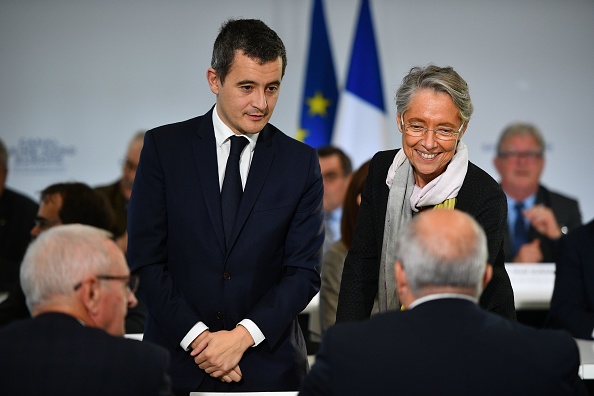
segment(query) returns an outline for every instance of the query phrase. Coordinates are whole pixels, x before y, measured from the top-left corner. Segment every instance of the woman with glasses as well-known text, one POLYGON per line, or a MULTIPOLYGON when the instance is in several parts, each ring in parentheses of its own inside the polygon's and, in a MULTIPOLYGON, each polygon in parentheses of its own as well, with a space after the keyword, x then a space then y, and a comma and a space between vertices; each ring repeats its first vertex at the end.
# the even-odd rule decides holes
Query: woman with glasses
POLYGON ((480 306, 510 319, 516 319, 512 287, 504 267, 503 238, 507 214, 506 198, 496 181, 485 172, 468 160, 468 149, 461 139, 467 129, 473 110, 467 84, 452 67, 429 66, 412 68, 396 92, 397 124, 402 137, 402 149, 379 152, 372 159, 362 197, 359 215, 352 245, 345 262, 337 311, 337 322, 364 319, 370 316, 374 300, 377 294, 380 312, 402 308, 397 296, 394 274, 395 251, 394 244, 399 230, 417 214, 424 210, 439 208, 459 209, 472 215, 484 229, 488 237, 489 262, 493 267, 493 277, 481 296, 480 306))

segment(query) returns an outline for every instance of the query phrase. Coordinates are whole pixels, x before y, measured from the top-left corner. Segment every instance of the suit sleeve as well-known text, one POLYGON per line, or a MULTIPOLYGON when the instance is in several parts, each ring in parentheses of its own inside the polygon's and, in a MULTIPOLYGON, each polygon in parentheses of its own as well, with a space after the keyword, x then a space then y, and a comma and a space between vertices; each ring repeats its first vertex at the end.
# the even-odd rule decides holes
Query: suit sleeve
POLYGON ((592 264, 591 256, 584 255, 584 250, 590 248, 593 241, 587 239, 581 229, 574 231, 580 234, 570 234, 561 238, 559 242, 559 254, 556 266, 556 272, 554 288, 550 310, 550 326, 566 329, 576 338, 587 339, 592 339, 592 333, 594 329, 594 312, 588 298, 587 289, 592 287, 592 277, 588 274, 592 273, 587 267, 592 264))
POLYGON ((165 192, 165 178, 157 152, 154 134, 150 130, 145 136, 145 141, 136 175, 129 208, 128 221, 129 242, 127 254, 130 268, 133 272, 138 273, 141 280, 138 294, 160 325, 172 345, 177 345, 196 322, 200 316, 178 290, 168 269, 168 255, 167 251, 168 229, 168 219, 165 192), (158 289, 159 293, 151 292, 158 289))
POLYGON ((248 316, 260 329, 266 338, 264 343, 271 349, 286 336, 287 328, 307 305, 319 290, 320 282, 321 250, 324 238, 323 225, 323 186, 318 157, 315 150, 309 150, 310 155, 307 166, 308 177, 305 185, 298 200, 297 208, 289 225, 284 242, 283 271, 280 281, 271 288, 250 311, 248 316))

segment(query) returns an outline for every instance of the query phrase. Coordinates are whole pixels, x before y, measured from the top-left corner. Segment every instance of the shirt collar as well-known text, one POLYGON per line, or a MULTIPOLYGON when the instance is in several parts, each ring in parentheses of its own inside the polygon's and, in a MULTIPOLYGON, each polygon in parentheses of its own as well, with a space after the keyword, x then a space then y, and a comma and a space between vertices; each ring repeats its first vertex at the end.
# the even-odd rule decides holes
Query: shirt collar
POLYGON ((430 294, 426 296, 419 298, 412 303, 407 309, 412 309, 419 305, 429 301, 440 299, 447 299, 451 298, 467 300, 472 302, 478 305, 478 299, 474 297, 465 294, 451 293, 437 293, 435 294, 430 294))
POLYGON ((506 195, 508 206, 508 208, 514 208, 517 202, 523 202, 523 205, 525 209, 530 208, 535 205, 534 204, 536 199, 536 193, 529 196, 525 199, 522 201, 516 200, 506 195))
MULTIPOLYGON (((212 118, 216 142, 219 147, 223 145, 229 138, 235 134, 220 118, 217 111, 217 106, 215 105, 212 118)), ((255 149, 256 143, 258 139, 259 133, 253 134, 245 134, 240 136, 244 136, 248 139, 251 152, 255 149)))

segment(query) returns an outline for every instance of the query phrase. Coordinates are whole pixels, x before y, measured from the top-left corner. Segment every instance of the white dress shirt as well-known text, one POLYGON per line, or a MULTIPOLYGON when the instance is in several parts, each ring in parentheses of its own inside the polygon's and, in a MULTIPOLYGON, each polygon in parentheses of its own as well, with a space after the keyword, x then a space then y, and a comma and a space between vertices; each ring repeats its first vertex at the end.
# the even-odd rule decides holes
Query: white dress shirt
MULTIPOLYGON (((230 150, 230 137, 236 134, 222 122, 217 112, 217 107, 215 106, 212 119, 213 123, 216 143, 219 180, 219 187, 222 188, 226 165, 230 150)), ((242 187, 245 188, 245 186, 259 133, 248 135, 243 135, 249 142, 247 146, 250 149, 244 149, 241 154, 240 159, 240 174, 242 182, 242 187)), ((257 325, 251 319, 244 319, 237 324, 247 329, 254 341, 254 348, 266 338, 257 325)), ((191 342, 209 327, 201 321, 193 326, 179 344, 185 350, 189 350, 191 342)))

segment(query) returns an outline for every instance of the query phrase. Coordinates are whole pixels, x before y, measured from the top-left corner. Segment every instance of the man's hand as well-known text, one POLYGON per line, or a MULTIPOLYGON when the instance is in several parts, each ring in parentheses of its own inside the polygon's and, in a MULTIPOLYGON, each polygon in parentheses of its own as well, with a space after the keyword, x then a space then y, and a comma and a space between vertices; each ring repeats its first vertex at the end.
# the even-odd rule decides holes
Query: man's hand
POLYGON ((544 235, 550 239, 557 239, 562 236, 561 230, 551 209, 543 205, 536 205, 531 208, 524 211, 524 215, 531 224, 540 234, 544 235))
POLYGON ((513 261, 513 262, 518 263, 538 263, 542 261, 543 257, 540 247, 540 239, 534 239, 533 241, 522 245, 519 250, 513 261))
POLYGON ((246 329, 241 325, 230 331, 223 330, 216 332, 205 331, 191 343, 192 350, 190 354, 202 370, 214 377, 226 382, 236 382, 241 380, 242 375, 238 365, 245 351, 254 344, 252 337, 246 329))

